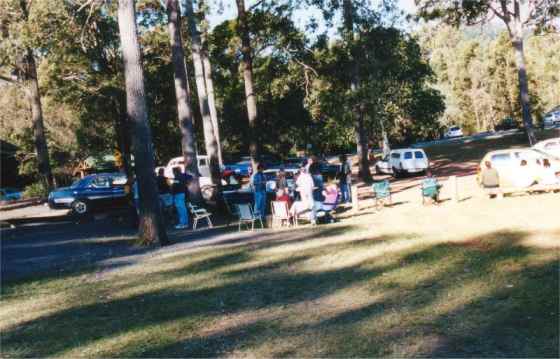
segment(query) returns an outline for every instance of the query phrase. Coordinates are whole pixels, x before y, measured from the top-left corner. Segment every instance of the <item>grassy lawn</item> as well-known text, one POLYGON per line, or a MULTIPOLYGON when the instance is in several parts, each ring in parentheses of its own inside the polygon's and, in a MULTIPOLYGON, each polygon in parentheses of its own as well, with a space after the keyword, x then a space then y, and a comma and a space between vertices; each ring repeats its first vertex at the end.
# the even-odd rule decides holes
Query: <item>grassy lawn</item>
MULTIPOLYGON (((531 233, 519 230, 502 230, 466 237, 462 234, 380 233, 366 224, 341 224, 320 227, 258 233, 247 239, 158 255, 140 264, 111 271, 100 271, 95 268, 3 284, 0 322, 2 356, 130 357, 289 356, 339 356, 557 357, 559 349, 558 251, 524 244, 531 233)), ((560 231, 539 232, 539 238, 558 239, 560 231)))

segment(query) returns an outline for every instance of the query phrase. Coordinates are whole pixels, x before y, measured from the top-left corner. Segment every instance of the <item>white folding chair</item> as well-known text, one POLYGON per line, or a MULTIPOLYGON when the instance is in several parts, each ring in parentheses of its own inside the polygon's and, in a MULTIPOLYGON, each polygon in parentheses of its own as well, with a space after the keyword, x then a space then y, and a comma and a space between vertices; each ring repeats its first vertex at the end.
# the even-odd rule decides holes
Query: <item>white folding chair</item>
POLYGON ((284 201, 273 201, 271 202, 272 212, 272 220, 273 226, 276 221, 280 221, 280 226, 284 226, 284 221, 286 222, 289 227, 291 217, 289 213, 288 204, 288 203, 284 201))
POLYGON ((193 230, 196 230, 198 221, 202 219, 206 219, 208 227, 212 229, 213 225, 210 218, 212 214, 210 213, 204 208, 196 206, 190 203, 188 203, 188 205, 189 209, 193 216, 193 230))
POLYGON ((248 225, 250 222, 251 226, 251 230, 254 230, 254 225, 256 221, 259 221, 261 225, 261 228, 264 228, 263 223, 261 218, 254 215, 250 204, 248 203, 244 203, 240 204, 235 204, 238 210, 239 218, 238 230, 241 231, 241 226, 243 223, 248 225))

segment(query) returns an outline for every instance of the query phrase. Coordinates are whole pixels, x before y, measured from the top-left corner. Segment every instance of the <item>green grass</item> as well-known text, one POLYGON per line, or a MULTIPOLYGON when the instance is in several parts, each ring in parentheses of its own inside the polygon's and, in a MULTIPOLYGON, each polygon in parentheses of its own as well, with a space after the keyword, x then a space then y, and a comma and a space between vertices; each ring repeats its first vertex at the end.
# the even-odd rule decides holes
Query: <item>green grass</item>
POLYGON ((493 232, 470 238, 444 240, 413 233, 375 235, 367 226, 334 226, 300 229, 296 231, 262 232, 251 241, 180 251, 154 257, 140 264, 111 272, 100 272, 94 268, 3 284, 0 310, 1 350, 4 357, 43 356, 130 357, 300 356, 497 357, 557 357, 559 349, 558 311, 559 307, 558 252, 525 246, 521 242, 531 234, 519 231, 493 232))

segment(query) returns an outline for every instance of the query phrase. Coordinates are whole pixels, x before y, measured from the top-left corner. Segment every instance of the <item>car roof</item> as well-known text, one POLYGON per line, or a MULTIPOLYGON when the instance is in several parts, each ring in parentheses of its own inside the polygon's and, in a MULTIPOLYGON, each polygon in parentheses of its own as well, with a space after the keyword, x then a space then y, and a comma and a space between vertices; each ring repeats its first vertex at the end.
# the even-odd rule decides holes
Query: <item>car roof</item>
POLYGON ((395 149, 391 150, 391 153, 396 152, 404 152, 415 151, 419 151, 424 152, 424 150, 420 148, 405 148, 403 149, 395 149))

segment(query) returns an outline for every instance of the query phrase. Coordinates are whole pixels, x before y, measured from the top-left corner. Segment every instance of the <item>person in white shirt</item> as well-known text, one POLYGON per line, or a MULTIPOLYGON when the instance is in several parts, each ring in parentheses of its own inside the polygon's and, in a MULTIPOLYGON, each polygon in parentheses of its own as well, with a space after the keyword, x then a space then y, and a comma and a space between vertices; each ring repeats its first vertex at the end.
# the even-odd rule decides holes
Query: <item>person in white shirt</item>
POLYGON ((310 175, 305 167, 300 168, 300 173, 296 181, 296 191, 298 191, 300 195, 300 200, 296 201, 292 206, 290 210, 292 215, 296 215, 304 212, 308 210, 312 209, 314 201, 313 200, 313 190, 314 184, 312 176, 310 175))

